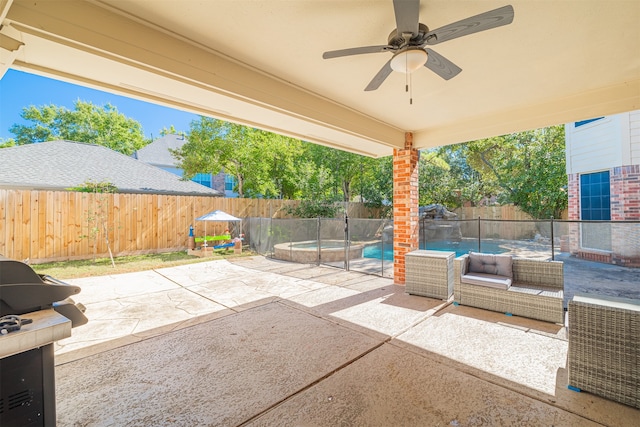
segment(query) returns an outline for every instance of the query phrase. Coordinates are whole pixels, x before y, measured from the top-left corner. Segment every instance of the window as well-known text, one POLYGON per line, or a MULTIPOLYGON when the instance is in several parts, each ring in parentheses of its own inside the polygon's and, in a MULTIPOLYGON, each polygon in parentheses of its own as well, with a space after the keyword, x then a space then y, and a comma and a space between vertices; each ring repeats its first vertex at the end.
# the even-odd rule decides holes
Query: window
POLYGON ((599 118, 594 118, 586 120, 575 122, 574 127, 576 127, 576 128, 587 124, 601 119, 605 117, 597 117, 599 118))
POLYGON ((228 191, 233 191, 236 184, 236 181, 234 177, 230 175, 225 175, 225 190, 228 191))
MULTIPOLYGON (((580 175, 580 208, 582 220, 608 221, 611 219, 610 196, 610 180, 609 171, 580 175)), ((606 251, 611 251, 611 236, 610 223, 599 224, 597 223, 583 223, 581 229, 581 247, 606 251)))
POLYGON ((611 220, 610 199, 610 186, 609 171, 580 175, 580 196, 581 220, 611 220))
POLYGON ((198 173, 192 178, 192 182, 193 181, 207 187, 212 188, 212 183, 211 174, 202 173, 198 173))

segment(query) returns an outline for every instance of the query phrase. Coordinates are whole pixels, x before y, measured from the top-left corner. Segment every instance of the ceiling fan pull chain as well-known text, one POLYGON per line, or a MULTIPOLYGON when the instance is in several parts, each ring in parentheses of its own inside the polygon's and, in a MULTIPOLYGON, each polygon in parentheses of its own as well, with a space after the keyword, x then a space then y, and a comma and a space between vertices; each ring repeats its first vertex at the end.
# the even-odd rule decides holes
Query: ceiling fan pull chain
POLYGON ((413 102, 412 95, 412 74, 409 74, 409 86, 410 92, 409 90, 410 100, 410 104, 411 106, 413 102))
MULTIPOLYGON (((409 92, 409 85, 410 73, 405 73, 405 91, 408 92, 409 92)), ((405 54, 405 70, 407 69, 408 63, 408 58, 405 54)))

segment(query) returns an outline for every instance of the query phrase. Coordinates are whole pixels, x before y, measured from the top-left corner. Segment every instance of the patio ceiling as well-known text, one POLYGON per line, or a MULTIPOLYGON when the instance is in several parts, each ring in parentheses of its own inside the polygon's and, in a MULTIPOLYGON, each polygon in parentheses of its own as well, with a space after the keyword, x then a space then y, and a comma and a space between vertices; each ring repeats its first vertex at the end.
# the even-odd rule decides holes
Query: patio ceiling
POLYGON ((366 1, 234 1, 122 0, 65 1, 0 0, 0 76, 10 67, 205 115, 254 126, 306 140, 377 157, 391 154, 393 148, 404 146, 404 131, 414 132, 414 147, 426 148, 633 110, 640 108, 640 4, 637 0, 532 1, 528 0, 475 1, 421 0, 420 21, 432 29, 511 3, 516 14, 513 24, 438 44, 432 48, 464 70, 448 82, 423 67, 412 75, 413 105, 405 91, 405 75, 393 72, 376 92, 362 90, 392 54, 381 53, 322 60, 322 52, 351 47, 386 44, 388 35, 395 27, 392 0, 366 1))

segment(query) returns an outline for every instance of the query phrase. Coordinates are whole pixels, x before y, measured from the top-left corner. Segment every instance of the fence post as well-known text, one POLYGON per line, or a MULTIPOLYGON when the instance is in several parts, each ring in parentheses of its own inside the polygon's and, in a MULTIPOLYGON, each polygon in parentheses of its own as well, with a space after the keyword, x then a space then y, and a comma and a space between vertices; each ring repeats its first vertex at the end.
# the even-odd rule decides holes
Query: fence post
POLYGON ((384 234, 385 224, 386 220, 382 219, 382 224, 381 231, 382 229, 381 236, 381 244, 380 248, 381 252, 381 276, 384 277, 384 234))
POLYGON ((555 217, 551 216, 551 243, 552 257, 552 261, 556 260, 555 259, 554 239, 554 218, 555 217))
POLYGON ((350 245, 349 230, 348 215, 345 209, 345 218, 344 216, 345 224, 344 228, 345 238, 345 271, 349 271, 349 263, 350 245))
POLYGON ((321 262, 321 229, 320 231, 321 223, 321 219, 319 216, 317 219, 317 265, 319 266, 321 262))
MULTIPOLYGON (((290 261, 293 261, 293 247, 292 234, 290 230, 289 231, 289 247, 290 255, 289 253, 290 259, 290 261)), ((272 221, 273 223, 273 218, 272 221)), ((274 251, 275 253, 275 248, 274 251)))
POLYGON ((481 218, 482 217, 478 216, 478 252, 481 252, 481 218))

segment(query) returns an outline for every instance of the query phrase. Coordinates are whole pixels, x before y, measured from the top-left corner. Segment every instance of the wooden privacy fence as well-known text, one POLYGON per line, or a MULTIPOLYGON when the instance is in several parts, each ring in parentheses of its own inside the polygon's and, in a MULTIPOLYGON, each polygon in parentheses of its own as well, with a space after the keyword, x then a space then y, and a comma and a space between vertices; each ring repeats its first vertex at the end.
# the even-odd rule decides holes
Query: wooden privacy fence
MULTIPOLYGON (((469 207, 464 207, 455 209, 454 212, 458 214, 458 219, 476 219, 479 217, 483 219, 510 220, 518 220, 533 221, 533 218, 528 214, 524 212, 514 205, 493 205, 491 206, 469 207)), ((568 219, 568 211, 565 210, 560 218, 554 218, 557 219, 568 219)))
MULTIPOLYGON (((108 256, 107 238, 113 255, 121 255, 184 250, 188 243, 189 226, 193 226, 195 236, 202 236, 205 232, 205 223, 194 218, 218 209, 238 217, 284 218, 288 217, 283 207, 296 206, 300 202, 287 200, 222 198, 202 196, 182 196, 147 194, 102 194, 60 191, 41 191, 0 189, 0 254, 13 259, 22 260, 29 259, 32 263, 108 256)), ((527 215, 512 206, 468 208, 456 210, 459 219, 475 219, 479 216, 486 219, 531 219, 527 215)), ((347 208, 350 218, 379 218, 379 213, 374 209, 369 209, 360 203, 349 203, 347 208)), ((206 227, 207 235, 222 234, 228 223, 207 222, 206 227)), ((495 223, 504 232, 505 224, 495 223)))
MULTIPOLYGON (((482 238, 500 238, 517 240, 522 239, 532 238, 540 231, 536 222, 530 215, 522 211, 517 207, 513 205, 497 205, 496 206, 464 207, 453 210, 458 216, 458 220, 477 220, 479 217, 484 220, 497 220, 495 221, 483 221, 482 226, 482 238)), ((466 221, 461 224, 461 231, 464 236, 477 235, 477 222, 473 221, 466 221)), ((565 211, 560 219, 567 219, 569 214, 565 211)))
MULTIPOLYGON (((113 255, 120 255, 175 251, 186 249, 188 242, 189 227, 193 225, 196 236, 204 235, 205 223, 194 219, 217 209, 241 218, 256 217, 279 218, 288 217, 282 207, 295 206, 300 202, 287 200, 223 198, 202 196, 182 196, 147 194, 102 194, 60 191, 0 190, 0 254, 11 259, 23 260, 28 259, 33 263, 60 260, 83 259, 108 256, 107 238, 113 255)), ((347 209, 351 217, 370 217, 374 214, 361 204, 351 203, 347 209)), ((222 234, 228 223, 207 222, 206 227, 207 234, 222 234)))

